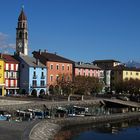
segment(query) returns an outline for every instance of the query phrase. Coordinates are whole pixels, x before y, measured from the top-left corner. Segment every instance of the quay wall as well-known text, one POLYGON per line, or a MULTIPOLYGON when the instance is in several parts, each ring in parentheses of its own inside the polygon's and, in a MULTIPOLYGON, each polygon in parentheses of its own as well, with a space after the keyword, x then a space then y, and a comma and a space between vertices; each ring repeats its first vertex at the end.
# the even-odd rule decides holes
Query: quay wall
POLYGON ((88 124, 95 123, 101 123, 108 122, 119 121, 127 119, 131 119, 140 118, 140 112, 131 112, 129 113, 124 113, 108 115, 98 116, 79 117, 63 118, 55 119, 45 120, 41 122, 34 126, 29 135, 29 140, 53 140, 54 137, 62 128, 72 126, 88 124))
POLYGON ((18 101, 17 105, 15 100, 15 105, 12 100, 10 105, 10 101, 2 100, 0 100, 0 110, 6 110, 11 112, 19 109, 21 110, 25 110, 30 108, 31 109, 44 109, 44 105, 49 109, 61 106, 68 106, 73 105, 86 106, 99 105, 102 101, 103 103, 102 99, 94 99, 96 100, 91 100, 75 101, 32 101, 28 102, 18 101), (8 106, 7 104, 8 101, 8 106))

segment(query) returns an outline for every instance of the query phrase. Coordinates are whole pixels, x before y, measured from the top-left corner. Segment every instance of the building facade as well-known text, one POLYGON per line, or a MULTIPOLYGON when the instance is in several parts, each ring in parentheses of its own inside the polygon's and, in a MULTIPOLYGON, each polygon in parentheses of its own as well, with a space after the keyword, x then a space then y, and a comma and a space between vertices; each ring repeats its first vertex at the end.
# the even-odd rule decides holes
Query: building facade
POLYGON ((39 59, 45 66, 46 64, 47 70, 47 87, 50 88, 48 87, 52 86, 50 87, 55 86, 57 85, 57 81, 58 77, 62 75, 63 77, 63 75, 67 76, 67 80, 70 81, 74 80, 73 79, 73 75, 74 73, 73 68, 74 62, 70 60, 60 56, 56 54, 45 52, 47 51, 41 52, 41 50, 37 51, 35 51, 33 52, 33 56, 37 59, 39 59))
POLYGON ((16 56, 17 58, 20 62, 20 92, 23 94, 27 94, 35 96, 38 96, 42 94, 46 94, 47 90, 47 80, 46 82, 47 76, 46 78, 47 69, 45 65, 44 65, 38 60, 32 57, 27 56, 23 55, 19 55, 21 56, 16 56))
POLYGON ((97 60, 93 61, 93 64, 96 65, 102 69, 103 70, 102 74, 103 72, 104 78, 103 79, 105 87, 104 86, 104 91, 111 91, 111 72, 114 67, 119 65, 122 64, 118 61, 111 59, 113 60, 97 60))
POLYGON ((19 89, 19 62, 12 56, 8 54, 2 54, 2 58, 4 62, 4 75, 5 91, 5 95, 13 94, 17 94, 19 89))
MULTIPOLYGON (((3 59, 0 58, 0 96, 4 96, 5 94, 5 92, 4 88, 5 84, 4 71, 4 67, 5 65, 3 59)), ((1 57, 2 57, 2 56, 1 55, 1 57)))
POLYGON ((75 73, 75 76, 79 76, 78 75, 82 76, 86 76, 95 77, 100 79, 100 74, 101 68, 98 67, 92 64, 83 63, 81 62, 77 62, 79 63, 75 63, 74 69, 75 73))
POLYGON ((120 82, 124 82, 123 81, 132 79, 135 80, 140 80, 140 69, 135 68, 131 68, 123 66, 118 66, 114 67, 114 68, 111 73, 111 78, 112 90, 114 86, 114 85, 120 82))

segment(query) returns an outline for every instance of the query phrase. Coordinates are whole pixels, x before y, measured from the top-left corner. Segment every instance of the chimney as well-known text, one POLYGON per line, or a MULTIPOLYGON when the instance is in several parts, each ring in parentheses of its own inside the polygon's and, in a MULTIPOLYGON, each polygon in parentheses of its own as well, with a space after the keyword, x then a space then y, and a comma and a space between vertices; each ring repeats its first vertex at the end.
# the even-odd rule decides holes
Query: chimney
POLYGON ((39 53, 41 56, 41 49, 39 49, 39 53))
POLYGON ((36 59, 36 65, 39 65, 39 59, 36 59))
POLYGON ((47 53, 48 52, 45 48, 44 52, 47 53))

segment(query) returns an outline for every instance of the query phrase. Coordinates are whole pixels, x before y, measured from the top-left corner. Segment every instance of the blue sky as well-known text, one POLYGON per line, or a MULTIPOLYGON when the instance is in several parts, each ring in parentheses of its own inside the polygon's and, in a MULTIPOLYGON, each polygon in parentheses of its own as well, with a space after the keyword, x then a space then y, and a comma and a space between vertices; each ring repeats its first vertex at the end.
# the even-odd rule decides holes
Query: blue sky
POLYGON ((60 55, 66 57, 75 61, 79 61, 90 62, 96 59, 116 59, 125 62, 132 59, 140 62, 140 0, 0 0, 0 44, 1 48, 0 51, 3 51, 3 48, 7 49, 9 52, 13 53, 13 49, 8 49, 13 47, 15 43, 17 20, 21 9, 21 5, 24 4, 24 10, 26 15, 28 19, 29 39, 29 43, 30 53, 34 50, 42 49, 42 50, 46 49, 50 52, 56 52, 60 55))

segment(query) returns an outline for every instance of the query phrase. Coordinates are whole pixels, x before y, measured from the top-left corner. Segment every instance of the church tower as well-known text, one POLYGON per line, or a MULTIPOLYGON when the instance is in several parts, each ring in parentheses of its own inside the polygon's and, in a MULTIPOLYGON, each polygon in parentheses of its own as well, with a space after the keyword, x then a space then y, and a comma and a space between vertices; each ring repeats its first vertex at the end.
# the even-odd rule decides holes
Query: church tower
POLYGON ((21 54, 21 53, 25 55, 28 55, 28 36, 27 21, 27 16, 26 18, 24 11, 24 9, 23 6, 20 14, 18 18, 18 21, 16 31, 16 52, 17 54, 21 54))

